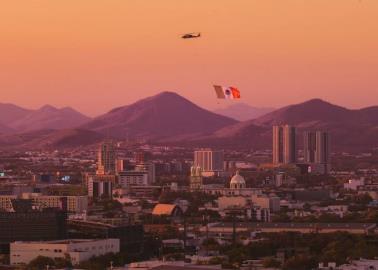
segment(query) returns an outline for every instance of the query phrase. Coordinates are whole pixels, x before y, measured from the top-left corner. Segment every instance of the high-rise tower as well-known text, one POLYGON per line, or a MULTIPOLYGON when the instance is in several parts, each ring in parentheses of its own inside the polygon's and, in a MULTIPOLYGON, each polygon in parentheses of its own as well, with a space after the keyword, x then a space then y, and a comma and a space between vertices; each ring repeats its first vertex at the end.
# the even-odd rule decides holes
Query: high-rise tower
POLYGON ((194 162, 193 166, 196 167, 200 167, 202 171, 202 175, 206 176, 209 175, 214 175, 223 171, 224 159, 224 152, 222 151, 207 149, 202 149, 194 152, 194 162))
MULTIPOLYGON (((322 172, 326 173, 329 169, 330 158, 329 141, 329 136, 327 132, 321 131, 308 131, 304 133, 304 162, 311 164, 322 165, 322 172)), ((321 166, 316 166, 319 167, 321 166)))
POLYGON ((273 164, 288 164, 295 163, 297 159, 296 146, 296 128, 288 125, 284 125, 282 126, 273 126, 273 164))
POLYGON ((98 154, 98 165, 97 174, 115 174, 116 170, 116 155, 115 148, 114 144, 110 141, 109 141, 102 143, 99 149, 98 154))

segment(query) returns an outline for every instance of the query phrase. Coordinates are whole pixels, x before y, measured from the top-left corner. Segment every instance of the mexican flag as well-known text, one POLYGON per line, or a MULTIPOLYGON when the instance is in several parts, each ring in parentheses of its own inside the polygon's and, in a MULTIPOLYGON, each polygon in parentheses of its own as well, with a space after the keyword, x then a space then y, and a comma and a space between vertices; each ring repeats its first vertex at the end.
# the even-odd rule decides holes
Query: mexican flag
POLYGON ((216 85, 214 85, 214 88, 218 98, 221 99, 240 99, 240 91, 235 87, 227 87, 216 85))

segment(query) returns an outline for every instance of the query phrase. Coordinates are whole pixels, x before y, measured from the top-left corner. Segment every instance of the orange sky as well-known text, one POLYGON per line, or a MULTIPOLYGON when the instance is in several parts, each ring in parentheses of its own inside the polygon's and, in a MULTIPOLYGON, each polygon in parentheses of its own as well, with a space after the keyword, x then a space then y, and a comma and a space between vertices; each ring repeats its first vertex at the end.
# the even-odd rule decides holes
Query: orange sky
POLYGON ((278 107, 316 97, 353 108, 378 104, 378 0, 107 0, 13 0, 2 2, 0 12, 0 102, 9 102, 31 108, 37 108, 47 103, 60 107, 69 105, 89 115, 97 115, 117 106, 128 104, 138 99, 164 90, 175 91, 204 107, 212 109, 224 106, 231 102, 216 102, 212 83, 237 86, 241 89, 243 101, 252 105, 278 107), (183 40, 179 38, 181 33, 201 30, 204 38, 193 40, 183 40))

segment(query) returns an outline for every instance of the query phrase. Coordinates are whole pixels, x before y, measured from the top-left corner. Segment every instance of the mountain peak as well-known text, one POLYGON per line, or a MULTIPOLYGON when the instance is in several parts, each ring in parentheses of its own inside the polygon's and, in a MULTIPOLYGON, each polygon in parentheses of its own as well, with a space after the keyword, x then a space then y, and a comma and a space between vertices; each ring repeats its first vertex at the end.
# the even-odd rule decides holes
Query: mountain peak
POLYGON ((128 110, 130 106, 131 107, 140 107, 142 108, 148 106, 156 106, 161 107, 168 106, 172 103, 176 104, 181 103, 181 105, 187 104, 192 104, 193 106, 197 106, 190 101, 176 93, 176 92, 167 91, 163 91, 155 95, 141 99, 129 105, 117 107, 109 111, 109 113, 118 113, 121 111, 128 110))
POLYGON ((287 106, 272 112, 257 119, 256 119, 255 123, 258 124, 270 125, 284 123, 295 125, 301 124, 307 122, 329 122, 331 121, 336 122, 345 121, 348 117, 352 111, 345 108, 328 102, 321 99, 316 98, 300 103, 287 106))
POLYGON ((175 92, 171 91, 163 91, 155 95, 155 97, 166 97, 170 96, 181 97, 180 95, 175 92))
POLYGON ((77 113, 82 114, 73 108, 69 106, 67 106, 62 108, 61 107, 60 111, 65 112, 73 113, 77 113))
POLYGON ((319 98, 315 98, 305 101, 305 102, 293 105, 292 106, 298 105, 313 106, 328 106, 339 107, 341 106, 335 105, 329 102, 319 98))
POLYGON ((320 98, 314 98, 309 100, 308 100, 302 103, 330 103, 320 98))
POLYGON ((168 91, 164 91, 145 99, 146 100, 165 100, 169 101, 178 100, 184 100, 188 102, 191 102, 185 98, 177 93, 176 92, 168 91))
POLYGON ((41 111, 49 112, 58 110, 57 108, 51 105, 47 104, 43 106, 38 110, 41 111))

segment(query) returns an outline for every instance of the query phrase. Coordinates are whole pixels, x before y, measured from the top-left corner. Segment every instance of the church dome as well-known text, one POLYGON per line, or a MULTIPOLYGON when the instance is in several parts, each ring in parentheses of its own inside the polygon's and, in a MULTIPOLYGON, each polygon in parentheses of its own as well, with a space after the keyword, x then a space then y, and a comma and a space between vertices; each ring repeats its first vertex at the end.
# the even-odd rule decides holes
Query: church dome
POLYGON ((231 178, 230 184, 230 188, 233 189, 237 189, 244 188, 246 187, 246 183, 244 177, 239 174, 239 171, 237 171, 235 175, 231 178))

